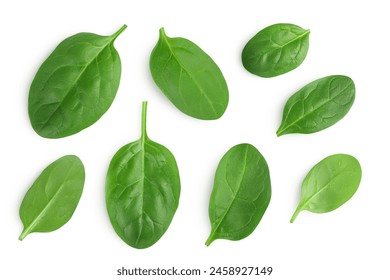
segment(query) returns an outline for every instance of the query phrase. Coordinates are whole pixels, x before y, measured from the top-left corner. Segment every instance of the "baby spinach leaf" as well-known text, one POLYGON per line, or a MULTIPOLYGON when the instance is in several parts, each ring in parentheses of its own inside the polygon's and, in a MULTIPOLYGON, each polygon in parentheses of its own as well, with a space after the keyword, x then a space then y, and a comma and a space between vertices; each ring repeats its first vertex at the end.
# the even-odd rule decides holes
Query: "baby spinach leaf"
POLYGON ((262 77, 274 77, 288 72, 298 67, 304 60, 307 54, 309 46, 309 35, 310 31, 293 24, 275 24, 265 28, 259 32, 251 39, 248 42, 244 48, 242 54, 242 61, 243 65, 249 72, 262 77))
POLYGON ((119 86, 121 71, 121 63, 119 55, 113 45, 114 41, 126 27, 125 25, 111 36, 101 36, 90 33, 81 33, 71 36, 60 43, 40 67, 31 85, 29 94, 28 105, 29 116, 33 128, 40 136, 48 138, 62 138, 79 132, 95 123, 110 107, 114 99, 119 86))
POLYGON ((209 215, 212 229, 209 237, 206 242, 207 247, 216 239, 240 240, 251 234, 257 226, 262 218, 269 204, 271 196, 271 186, 269 170, 265 159, 255 147, 249 144, 240 144, 233 147, 224 155, 219 164, 215 175, 214 184, 209 204, 209 215))
POLYGON ((163 28, 161 28, 159 41, 153 50, 150 59, 150 71, 155 82, 160 89, 166 96, 179 110, 188 115, 198 119, 211 120, 220 118, 226 110, 229 99, 228 87, 222 73, 219 68, 215 63, 205 52, 192 42, 183 38, 169 38, 165 33, 163 28))
POLYGON ((350 155, 342 154, 335 154, 324 159, 314 166, 307 175, 304 180, 302 185, 300 202, 290 221, 292 223, 301 211, 306 210, 315 213, 325 213, 335 210, 349 200, 357 190, 361 180, 362 172, 361 167, 357 159, 350 155))
POLYGON ((316 80, 308 84, 290 97, 284 107, 282 122, 277 132, 277 136, 293 133, 300 133, 307 134, 317 132, 329 127, 341 120, 349 111, 355 99, 355 86, 353 80, 347 76, 337 75, 333 75, 316 80))
POLYGON ((179 173, 175 158, 167 148, 149 139, 146 132, 146 116, 147 102, 143 102, 142 111, 142 134, 139 140, 123 146, 113 157, 108 170, 106 184, 106 205, 110 220, 114 229, 121 239, 129 245, 138 249, 150 247, 159 240, 165 232, 170 224, 177 209, 180 195, 180 182, 179 173))
POLYGON ((35 232, 50 232, 58 229, 70 220, 77 206, 82 194, 85 178, 85 173, 83 164, 77 156, 71 155, 67 155, 53 162, 46 168, 43 171, 33 184, 26 194, 21 204, 19 213, 24 227, 19 239, 22 240, 29 234, 35 232))

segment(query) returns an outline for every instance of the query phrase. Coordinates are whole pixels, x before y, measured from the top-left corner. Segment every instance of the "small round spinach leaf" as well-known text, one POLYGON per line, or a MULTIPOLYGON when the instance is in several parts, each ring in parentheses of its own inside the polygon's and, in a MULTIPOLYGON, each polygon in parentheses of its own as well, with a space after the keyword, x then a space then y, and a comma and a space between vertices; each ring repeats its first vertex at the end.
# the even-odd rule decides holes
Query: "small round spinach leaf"
POLYGON ((243 65, 249 72, 262 77, 274 77, 288 72, 298 67, 304 60, 307 54, 309 46, 309 35, 310 31, 293 24, 288 24, 282 23, 269 26, 260 31, 251 39, 248 42, 244 48, 242 54, 242 61, 243 65))
POLYGON ((349 200, 357 190, 361 180, 362 172, 361 167, 357 159, 350 155, 342 154, 336 154, 325 158, 313 167, 304 179, 301 190, 301 198, 299 204, 290 221, 292 223, 301 211, 306 210, 315 213, 326 213, 335 210, 349 200))
POLYGON ((19 212, 24 228, 19 238, 21 241, 29 234, 35 232, 50 232, 58 229, 70 220, 77 206, 82 194, 85 178, 85 172, 83 164, 77 156, 71 155, 67 155, 51 163, 39 176, 27 192, 21 204, 19 212))

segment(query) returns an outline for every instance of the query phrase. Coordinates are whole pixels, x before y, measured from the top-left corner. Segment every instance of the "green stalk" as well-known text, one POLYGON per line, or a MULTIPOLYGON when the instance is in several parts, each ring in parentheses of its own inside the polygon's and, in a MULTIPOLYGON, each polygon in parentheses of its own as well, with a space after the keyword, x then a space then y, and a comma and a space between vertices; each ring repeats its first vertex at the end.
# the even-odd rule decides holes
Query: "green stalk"
POLYGON ((298 215, 301 211, 301 210, 298 206, 294 213, 291 219, 290 218, 290 223, 293 223, 298 215))
POLYGON ((146 126, 147 116, 147 101, 143 101, 142 104, 142 113, 141 132, 141 138, 144 142, 147 138, 146 126))
POLYGON ((127 28, 127 26, 125 23, 119 30, 114 33, 111 37, 113 37, 113 41, 114 40, 127 28))
POLYGON ((206 246, 209 246, 214 240, 213 236, 213 234, 214 236, 213 231, 208 238, 205 243, 206 246))
POLYGON ((28 230, 29 232, 29 228, 26 229, 25 228, 19 237, 20 242, 21 241, 29 234, 28 230))

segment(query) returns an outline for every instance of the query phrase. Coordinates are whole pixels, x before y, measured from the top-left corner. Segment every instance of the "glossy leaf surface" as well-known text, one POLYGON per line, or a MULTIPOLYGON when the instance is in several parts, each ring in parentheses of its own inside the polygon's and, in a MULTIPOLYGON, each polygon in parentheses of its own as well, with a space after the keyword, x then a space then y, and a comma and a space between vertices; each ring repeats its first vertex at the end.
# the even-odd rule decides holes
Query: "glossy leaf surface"
POLYGON ((223 157, 220 162, 217 169, 214 180, 214 184, 209 204, 209 215, 212 229, 209 237, 206 242, 207 246, 217 239, 241 240, 251 234, 257 226, 262 218, 269 204, 271 196, 271 186, 269 170, 265 159, 255 147, 249 144, 239 144, 230 149, 223 157))
POLYGON ((113 45, 116 38, 127 26, 123 27, 111 36, 101 36, 90 33, 80 33, 70 37, 61 42, 43 63, 36 74, 30 88, 28 103, 28 110, 31 123, 33 128, 40 136, 48 138, 62 138, 77 133, 95 123, 110 107, 114 99, 119 86, 121 71, 121 63, 119 55, 113 45))
POLYGON ((49 165, 39 176, 28 191, 25 196, 20 207, 19 213, 24 227, 23 231, 19 238, 21 241, 29 234, 33 232, 48 232, 53 231, 61 227, 70 220, 77 206, 82 194, 85 178, 84 166, 79 158, 73 155, 69 155, 60 158, 49 165))
POLYGON ((151 246, 159 240, 166 231, 172 220, 178 206, 180 191, 180 182, 179 173, 175 158, 169 150, 163 146, 150 140, 146 133, 146 101, 143 105, 142 128, 142 135, 140 139, 124 146, 116 153, 111 162, 108 171, 106 183, 106 205, 110 220, 116 232, 122 240, 132 247, 141 249, 151 246))
POLYGON ((290 221, 293 222, 299 213, 304 210, 316 213, 325 213, 335 210, 349 200, 357 190, 361 180, 362 172, 361 167, 357 159, 352 156, 344 154, 335 154, 324 159, 313 167, 304 179, 301 190, 301 198, 298 206, 290 221))
POLYGON ((161 28, 159 41, 152 52, 150 59, 150 70, 154 81, 160 89, 166 96, 179 110, 188 115, 198 119, 211 120, 220 118, 226 110, 229 99, 228 87, 222 73, 219 68, 215 63, 205 52, 192 42, 183 38, 169 38, 165 33, 163 28, 161 28))
POLYGON ((309 46, 309 35, 310 31, 293 24, 275 24, 265 28, 259 32, 251 39, 248 42, 244 48, 242 54, 242 61, 243 65, 249 72, 262 77, 274 77, 288 72, 298 67, 304 60, 307 54, 309 46))
POLYGON ((308 84, 290 97, 284 107, 282 122, 277 132, 277 136, 293 133, 300 133, 307 134, 317 132, 329 127, 341 120, 348 112, 352 106, 355 98, 355 86, 353 80, 347 76, 337 75, 333 75, 316 80, 308 84))

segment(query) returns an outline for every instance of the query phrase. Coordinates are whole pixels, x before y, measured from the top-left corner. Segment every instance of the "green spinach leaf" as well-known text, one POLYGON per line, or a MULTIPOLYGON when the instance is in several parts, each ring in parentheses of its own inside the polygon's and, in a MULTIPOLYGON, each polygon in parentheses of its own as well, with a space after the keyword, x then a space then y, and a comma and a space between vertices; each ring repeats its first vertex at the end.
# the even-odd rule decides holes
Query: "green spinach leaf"
POLYGON ((307 54, 309 46, 309 33, 311 32, 293 24, 275 24, 265 28, 259 32, 251 39, 248 42, 244 48, 242 54, 242 61, 243 65, 249 72, 262 77, 274 77, 288 72, 298 67, 304 60, 307 54))
POLYGON ((58 229, 70 220, 77 206, 82 194, 85 178, 84 166, 79 158, 73 155, 69 155, 60 158, 49 165, 40 175, 33 184, 26 194, 21 204, 19 212, 24 228, 19 238, 21 241, 29 234, 35 232, 49 232, 58 229))
POLYGON ((241 240, 251 234, 257 226, 262 218, 269 204, 271 196, 271 186, 269 170, 265 159, 255 147, 249 144, 239 144, 230 149, 223 157, 219 164, 215 175, 214 184, 209 204, 209 215, 211 223, 211 233, 206 242, 207 246, 217 239, 241 240))
POLYGON ((179 173, 175 158, 167 148, 149 139, 146 132, 146 116, 147 102, 143 102, 142 112, 142 134, 139 140, 125 145, 116 153, 111 162, 108 170, 106 184, 106 205, 110 220, 114 229, 121 239, 129 245, 138 249, 150 247, 159 240, 168 228, 178 207, 180 192, 180 182, 179 173))
POLYGON ((316 80, 310 83, 291 96, 285 105, 283 112, 283 118, 280 126, 277 132, 277 136, 293 133, 300 133, 307 134, 320 131, 331 126, 343 118, 348 112, 353 104, 355 97, 355 86, 353 80, 347 76, 337 75, 333 75, 316 80))
POLYGON ((150 59, 150 70, 154 80, 157 85, 166 96, 179 110, 188 115, 198 119, 211 120, 220 118, 226 110, 229 99, 228 87, 222 73, 219 68, 215 63, 205 52, 192 42, 183 38, 169 38, 165 33, 163 28, 161 28, 159 41, 152 52, 150 59))
POLYGON ((119 55, 113 45, 114 41, 126 27, 125 25, 111 36, 101 36, 90 33, 80 33, 70 37, 61 42, 44 62, 39 69, 30 87, 28 106, 29 117, 33 128, 40 136, 48 138, 60 138, 75 134, 95 123, 110 107, 114 99, 119 86, 121 71, 121 63, 119 55))
POLYGON ((325 213, 335 210, 349 200, 357 190, 361 180, 362 172, 361 167, 357 159, 350 155, 342 154, 335 154, 324 159, 314 166, 307 175, 304 180, 302 185, 300 202, 290 221, 292 223, 301 211, 306 210, 315 213, 325 213))

